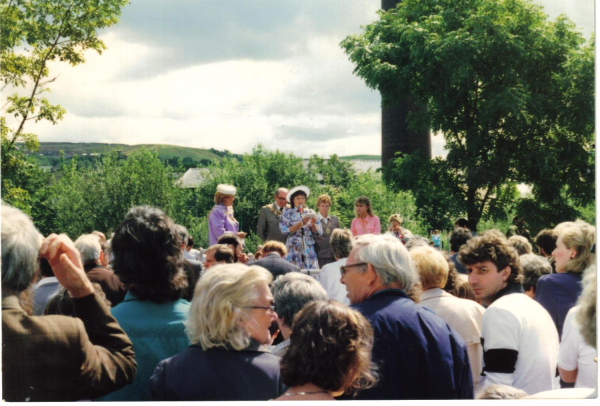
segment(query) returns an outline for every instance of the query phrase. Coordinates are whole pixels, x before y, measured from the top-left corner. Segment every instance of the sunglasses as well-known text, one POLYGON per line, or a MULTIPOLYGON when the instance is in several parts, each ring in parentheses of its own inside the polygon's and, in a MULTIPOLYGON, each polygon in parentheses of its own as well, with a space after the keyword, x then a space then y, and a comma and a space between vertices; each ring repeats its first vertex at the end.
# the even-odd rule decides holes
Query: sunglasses
POLYGON ((355 263, 357 264, 353 264, 344 266, 340 266, 341 277, 344 278, 349 268, 360 266, 367 265, 367 263, 355 263))

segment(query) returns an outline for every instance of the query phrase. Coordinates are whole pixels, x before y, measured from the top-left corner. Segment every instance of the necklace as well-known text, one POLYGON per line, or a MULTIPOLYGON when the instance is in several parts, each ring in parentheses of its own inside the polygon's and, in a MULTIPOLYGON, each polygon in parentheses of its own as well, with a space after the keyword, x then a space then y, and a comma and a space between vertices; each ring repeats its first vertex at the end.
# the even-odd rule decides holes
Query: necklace
POLYGON ((319 390, 321 391, 315 391, 303 392, 301 391, 293 393, 287 393, 287 392, 283 395, 288 396, 303 395, 307 395, 323 393, 328 393, 328 392, 324 390, 319 390))

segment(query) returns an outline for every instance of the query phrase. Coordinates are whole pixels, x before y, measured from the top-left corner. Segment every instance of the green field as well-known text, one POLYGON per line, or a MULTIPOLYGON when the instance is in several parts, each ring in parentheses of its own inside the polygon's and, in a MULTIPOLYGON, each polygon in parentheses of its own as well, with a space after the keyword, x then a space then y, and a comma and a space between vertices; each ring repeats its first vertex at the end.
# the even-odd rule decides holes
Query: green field
POLYGON ((378 161, 382 160, 380 155, 352 155, 350 156, 343 156, 339 157, 340 159, 349 160, 369 160, 378 161))
POLYGON ((100 154, 109 152, 113 150, 121 151, 123 154, 128 155, 137 150, 144 148, 150 151, 157 152, 159 158, 165 160, 176 158, 184 159, 189 158, 195 161, 208 160, 221 160, 223 154, 221 151, 183 147, 171 145, 159 144, 147 144, 137 145, 117 144, 95 143, 78 143, 56 142, 40 142, 39 151, 35 154, 41 154, 47 156, 58 156, 61 149, 67 157, 74 155, 84 156, 84 154, 100 154))

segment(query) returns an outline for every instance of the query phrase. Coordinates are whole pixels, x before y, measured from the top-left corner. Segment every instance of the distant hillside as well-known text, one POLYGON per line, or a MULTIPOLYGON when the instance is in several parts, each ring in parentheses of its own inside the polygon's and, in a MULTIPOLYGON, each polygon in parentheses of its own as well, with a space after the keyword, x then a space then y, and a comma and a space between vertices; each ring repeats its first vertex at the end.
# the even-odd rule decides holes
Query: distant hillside
POLYGON ((339 157, 340 159, 349 160, 362 160, 377 161, 381 161, 381 155, 352 155, 350 156, 343 156, 339 157))
POLYGON ((194 148, 160 144, 131 145, 121 144, 91 143, 44 142, 41 142, 39 150, 36 154, 47 156, 58 156, 60 150, 64 151, 66 158, 76 154, 80 156, 105 153, 115 150, 121 151, 124 155, 128 155, 137 150, 144 148, 150 151, 156 151, 160 159, 167 160, 175 158, 189 158, 194 161, 209 161, 216 160, 220 161, 226 153, 221 151, 194 148))

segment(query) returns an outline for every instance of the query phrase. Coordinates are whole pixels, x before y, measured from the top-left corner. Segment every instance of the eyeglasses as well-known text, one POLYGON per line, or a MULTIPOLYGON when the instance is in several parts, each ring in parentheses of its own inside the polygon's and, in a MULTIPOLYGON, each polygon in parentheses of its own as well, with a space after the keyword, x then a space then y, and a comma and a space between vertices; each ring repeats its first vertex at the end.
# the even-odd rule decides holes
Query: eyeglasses
POLYGON ((286 197, 275 196, 278 198, 276 199, 282 200, 286 200, 286 197))
POLYGON ((355 263, 357 264, 353 264, 344 266, 340 266, 341 277, 344 278, 349 268, 360 266, 367 265, 367 263, 355 263))
POLYGON ((275 306, 273 305, 269 305, 271 306, 252 306, 242 307, 245 309, 260 309, 269 310, 274 313, 275 311, 275 306))

